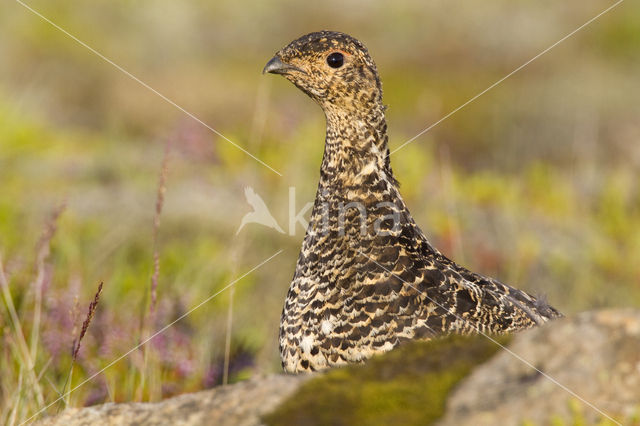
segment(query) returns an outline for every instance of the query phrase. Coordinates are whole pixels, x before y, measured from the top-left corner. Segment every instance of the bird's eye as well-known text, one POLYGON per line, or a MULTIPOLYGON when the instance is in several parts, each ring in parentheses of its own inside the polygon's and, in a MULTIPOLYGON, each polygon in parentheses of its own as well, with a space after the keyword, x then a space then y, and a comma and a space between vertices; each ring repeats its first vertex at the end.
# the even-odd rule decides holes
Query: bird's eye
POLYGON ((328 56, 326 60, 328 65, 333 68, 339 68, 343 65, 344 61, 344 56, 342 53, 338 52, 333 52, 328 56))

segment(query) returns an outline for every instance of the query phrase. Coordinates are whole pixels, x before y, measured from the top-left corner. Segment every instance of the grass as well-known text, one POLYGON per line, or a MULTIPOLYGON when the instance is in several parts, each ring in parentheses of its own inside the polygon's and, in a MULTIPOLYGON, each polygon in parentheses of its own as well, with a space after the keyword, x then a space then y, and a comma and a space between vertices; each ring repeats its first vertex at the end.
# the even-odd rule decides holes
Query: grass
MULTIPOLYGON (((0 422, 18 424, 61 395, 73 364, 74 372, 66 388, 71 389, 280 248, 285 254, 238 283, 233 296, 221 295, 70 394, 67 405, 79 406, 111 401, 153 400, 237 380, 259 372, 279 371, 277 332, 280 314, 302 237, 301 226, 292 238, 251 224, 235 237, 240 218, 249 210, 242 193, 250 185, 267 203, 283 228, 287 229, 289 186, 295 186, 297 208, 313 200, 322 148, 323 118, 318 108, 283 81, 258 74, 275 49, 304 32, 321 27, 338 27, 365 40, 376 60, 384 82, 392 149, 435 121, 599 11, 600 5, 590 1, 570 8, 556 3, 511 5, 502 0, 482 12, 470 3, 384 5, 371 2, 356 9, 332 1, 313 10, 280 2, 241 11, 230 2, 195 2, 179 6, 161 1, 152 8, 128 2, 99 2, 90 6, 66 0, 53 12, 45 2, 33 4, 74 33, 285 174, 278 177, 19 8, 0 17, 0 55, 9 54, 12 60, 0 61, 0 255, 3 267, 0 336, 0 422), (83 319, 81 309, 93 299, 99 281, 106 284, 75 360, 72 351, 83 319), (64 203, 66 210, 53 221, 57 207, 64 203), (172 142, 169 163, 166 152, 167 140, 172 142)), ((637 73, 639 65, 633 42, 640 33, 637 4, 625 4, 615 11, 392 156, 392 164, 412 214, 434 244, 462 264, 535 293, 542 293, 565 314, 608 306, 640 305, 640 192, 638 185, 637 73)))

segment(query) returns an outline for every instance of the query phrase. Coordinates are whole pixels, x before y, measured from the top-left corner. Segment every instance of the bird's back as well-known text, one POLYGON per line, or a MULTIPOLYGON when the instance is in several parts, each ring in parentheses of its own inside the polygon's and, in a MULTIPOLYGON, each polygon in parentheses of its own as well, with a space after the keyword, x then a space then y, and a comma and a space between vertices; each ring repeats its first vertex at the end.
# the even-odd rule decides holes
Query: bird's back
MULTIPOLYGON (((394 203, 386 204, 379 213, 366 218, 366 232, 362 236, 361 217, 347 214, 341 224, 339 219, 329 220, 328 233, 322 234, 314 230, 320 213, 314 209, 282 315, 280 334, 280 346, 283 366, 287 372, 311 371, 353 362, 360 362, 378 353, 385 352, 408 340, 427 339, 450 333, 505 333, 533 327, 560 315, 554 308, 526 293, 495 280, 469 271, 444 256, 431 246, 411 217, 398 193, 394 203), (402 220, 385 236, 379 218, 396 213, 402 220)), ((340 204, 335 199, 327 204, 340 204)))

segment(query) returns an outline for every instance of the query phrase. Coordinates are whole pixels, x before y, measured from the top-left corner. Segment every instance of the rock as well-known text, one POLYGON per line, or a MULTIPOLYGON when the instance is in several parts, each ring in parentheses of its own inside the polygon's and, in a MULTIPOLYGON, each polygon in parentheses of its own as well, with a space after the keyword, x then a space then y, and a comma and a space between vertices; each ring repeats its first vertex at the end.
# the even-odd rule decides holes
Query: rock
POLYGON ((44 426, 123 425, 253 425, 261 423, 260 419, 262 415, 274 409, 277 404, 292 393, 297 387, 312 376, 271 375, 264 377, 259 377, 232 385, 218 387, 210 390, 182 395, 156 403, 110 403, 79 409, 68 409, 59 415, 41 420, 38 424, 44 426))
MULTIPOLYGON (((487 360, 497 353, 500 347, 482 336, 454 336, 425 342, 412 342, 383 355, 370 359, 366 364, 334 369, 305 383, 274 411, 263 418, 267 425, 319 425, 392 424, 430 424, 443 415, 448 394, 457 383, 471 372, 475 366, 487 360)), ((500 337, 499 342, 506 343, 505 337, 500 337)))
MULTIPOLYGON (((453 336, 428 342, 413 342, 382 356, 373 358, 363 365, 354 365, 311 376, 272 375, 192 394, 179 396, 157 403, 107 404, 79 409, 70 409, 57 416, 40 420, 41 425, 138 424, 200 425, 205 424, 228 425, 283 424, 408 424, 473 425, 613 424, 600 410, 622 424, 640 425, 640 311, 631 309, 588 312, 514 335, 506 350, 485 336, 453 336)), ((501 337, 496 341, 502 345, 507 344, 509 338, 501 337)))
POLYGON ((613 424, 607 415, 623 424, 640 425, 640 310, 607 310, 580 314, 574 318, 555 321, 543 327, 518 334, 509 346, 509 352, 503 350, 497 356, 475 370, 449 397, 446 415, 439 424, 452 425, 594 424, 604 421, 613 424), (515 356, 521 357, 540 371, 535 370, 515 356))

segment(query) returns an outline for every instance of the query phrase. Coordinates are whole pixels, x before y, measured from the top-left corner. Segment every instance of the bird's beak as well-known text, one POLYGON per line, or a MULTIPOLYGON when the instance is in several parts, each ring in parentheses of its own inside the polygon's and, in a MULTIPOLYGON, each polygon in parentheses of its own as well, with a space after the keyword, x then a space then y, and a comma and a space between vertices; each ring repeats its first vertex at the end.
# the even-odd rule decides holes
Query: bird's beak
POLYGON ((277 54, 272 59, 268 61, 263 70, 262 73, 284 74, 288 72, 293 70, 301 72, 305 72, 299 68, 289 64, 283 62, 277 54))

